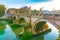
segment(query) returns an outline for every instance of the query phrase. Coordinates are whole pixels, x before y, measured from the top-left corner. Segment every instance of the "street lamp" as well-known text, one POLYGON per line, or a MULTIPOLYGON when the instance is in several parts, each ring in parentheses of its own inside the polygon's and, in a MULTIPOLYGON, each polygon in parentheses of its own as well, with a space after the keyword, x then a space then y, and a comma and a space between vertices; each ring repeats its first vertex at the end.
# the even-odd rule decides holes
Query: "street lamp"
POLYGON ((42 12, 42 9, 45 7, 41 7, 43 8, 40 8, 40 11, 42 15, 42 18, 44 18, 44 16, 42 12))
POLYGON ((54 20, 53 18, 54 22, 55 24, 55 16, 54 12, 55 14, 55 9, 53 7, 53 16, 54 20))

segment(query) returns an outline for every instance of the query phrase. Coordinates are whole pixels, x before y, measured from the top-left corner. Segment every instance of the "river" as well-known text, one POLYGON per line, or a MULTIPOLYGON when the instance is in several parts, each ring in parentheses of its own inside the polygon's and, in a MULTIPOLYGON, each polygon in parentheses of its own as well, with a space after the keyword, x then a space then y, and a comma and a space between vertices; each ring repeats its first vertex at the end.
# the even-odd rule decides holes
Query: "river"
MULTIPOLYGON (((57 29, 56 30, 55 26, 48 22, 47 23, 49 27, 50 29, 51 27, 51 31, 48 33, 36 36, 31 39, 33 40, 56 40, 57 36, 58 38, 58 33, 59 33, 57 29)), ((0 40, 18 40, 18 37, 17 39, 16 35, 10 27, 9 25, 6 25, 6 27, 2 32, 0 29, 0 40)))

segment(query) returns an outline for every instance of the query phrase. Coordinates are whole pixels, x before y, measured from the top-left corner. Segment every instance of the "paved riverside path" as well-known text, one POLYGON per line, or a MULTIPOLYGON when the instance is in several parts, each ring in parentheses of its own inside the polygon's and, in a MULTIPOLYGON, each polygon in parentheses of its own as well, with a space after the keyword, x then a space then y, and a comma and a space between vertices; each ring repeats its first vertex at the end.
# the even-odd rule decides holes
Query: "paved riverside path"
POLYGON ((52 24, 60 31, 60 20, 52 20, 52 24))
POLYGON ((59 32, 60 30, 60 21, 55 21, 55 23, 58 27, 59 32))
POLYGON ((60 26, 60 21, 55 21, 56 24, 60 26))

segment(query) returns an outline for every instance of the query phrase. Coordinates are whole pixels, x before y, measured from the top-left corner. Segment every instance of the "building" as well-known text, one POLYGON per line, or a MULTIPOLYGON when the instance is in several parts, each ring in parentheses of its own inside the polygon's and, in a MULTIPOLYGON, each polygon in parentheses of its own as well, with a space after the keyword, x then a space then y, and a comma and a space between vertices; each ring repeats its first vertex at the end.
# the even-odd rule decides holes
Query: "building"
POLYGON ((22 14, 26 14, 30 12, 31 10, 31 6, 29 7, 25 6, 25 7, 20 8, 20 13, 22 14))
POLYGON ((19 9, 11 8, 7 9, 7 14, 13 14, 18 13, 22 14, 25 13, 23 14, 30 12, 31 8, 32 7, 28 7, 26 6, 24 7, 23 7, 19 9))
POLYGON ((7 14, 11 14, 12 15, 16 14, 16 9, 14 8, 11 8, 7 9, 7 14))

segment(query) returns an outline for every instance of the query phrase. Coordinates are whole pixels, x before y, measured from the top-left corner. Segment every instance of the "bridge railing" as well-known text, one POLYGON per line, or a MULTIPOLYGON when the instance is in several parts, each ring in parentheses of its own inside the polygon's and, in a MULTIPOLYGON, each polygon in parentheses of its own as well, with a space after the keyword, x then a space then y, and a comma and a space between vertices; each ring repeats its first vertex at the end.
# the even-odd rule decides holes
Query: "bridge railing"
MULTIPOLYGON (((37 14, 36 13, 34 14, 25 14, 21 13, 23 14, 19 14, 20 16, 27 17, 29 15, 31 15, 31 17, 36 18, 44 18, 42 19, 49 18, 54 19, 55 17, 56 20, 60 20, 60 14, 39 14, 41 13, 37 14)), ((17 14, 13 14, 15 13, 11 14, 10 13, 10 17, 12 14, 13 16, 17 16, 17 14)))

